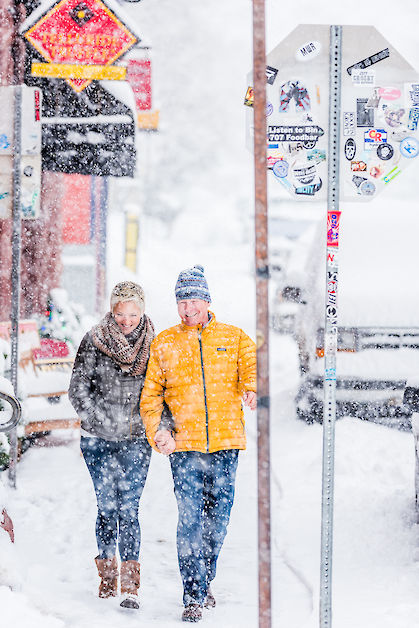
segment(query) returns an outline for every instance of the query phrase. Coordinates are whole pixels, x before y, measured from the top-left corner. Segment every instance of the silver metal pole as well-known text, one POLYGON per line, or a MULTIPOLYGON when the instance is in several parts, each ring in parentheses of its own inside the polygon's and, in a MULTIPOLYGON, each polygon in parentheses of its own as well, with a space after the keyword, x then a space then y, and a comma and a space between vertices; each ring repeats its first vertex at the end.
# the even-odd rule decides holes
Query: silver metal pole
MULTIPOLYGON (((21 165, 22 88, 20 84, 14 87, 14 141, 13 172, 12 249, 11 289, 11 379, 16 399, 18 395, 18 331, 20 307, 20 280, 21 258, 21 175, 20 171, 21 165)), ((11 486, 16 489, 17 444, 17 431, 16 426, 10 433, 9 437, 10 445, 10 458, 8 475, 11 486)))
POLYGON ((330 628, 332 624, 332 561, 333 537, 334 466, 336 403, 336 367, 337 345, 337 304, 339 225, 340 216, 339 205, 339 159, 340 137, 341 95, 341 70, 342 26, 330 26, 329 103, 329 148, 327 226, 326 288, 325 336, 324 340, 325 356, 323 429, 322 506, 321 533, 320 612, 320 628, 330 628))

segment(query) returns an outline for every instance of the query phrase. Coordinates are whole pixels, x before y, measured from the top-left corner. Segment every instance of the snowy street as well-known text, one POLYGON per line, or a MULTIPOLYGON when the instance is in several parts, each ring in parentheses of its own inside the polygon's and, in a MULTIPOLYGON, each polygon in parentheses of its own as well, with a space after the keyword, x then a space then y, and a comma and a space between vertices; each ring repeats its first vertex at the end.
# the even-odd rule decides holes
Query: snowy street
MULTIPOLYGON (((20 573, 17 593, 1 586, 0 600, 5 619, 19 626, 29 625, 33 628, 132 626, 138 623, 159 627, 179 625, 181 610, 181 583, 178 571, 175 545, 176 509, 168 460, 155 453, 141 503, 142 546, 140 559, 142 567, 141 608, 139 615, 120 609, 117 600, 98 600, 97 595, 97 576, 93 559, 96 552, 94 533, 95 507, 93 489, 75 437, 66 445, 30 449, 19 465, 17 494, 9 494, 10 510, 15 522, 16 548, 20 573)), ((345 417, 337 424, 335 536, 333 591, 334 624, 339 628, 414 628, 419 608, 416 594, 419 566, 417 559, 417 527, 414 523, 413 439, 411 434, 345 417)), ((308 426, 295 420, 292 401, 296 382, 294 347, 285 339, 273 337, 273 363, 277 369, 271 383, 274 402, 272 417, 272 522, 273 627, 314 628, 317 624, 320 536, 321 455, 322 431, 319 425, 308 426)), ((214 590, 218 602, 216 610, 205 611, 203 625, 224 627, 257 626, 256 446, 255 417, 248 411, 247 418, 249 448, 240 456, 236 498, 226 542, 221 555, 214 590)))
MULTIPOLYGON (((179 322, 174 290, 179 271, 198 264, 204 267, 216 320, 234 325, 256 340, 253 155, 246 149, 246 116, 251 110, 243 105, 252 65, 252 3, 241 0, 194 2, 190 0, 144 0, 132 3, 116 0, 152 47, 147 51, 153 64, 153 109, 160 114, 158 132, 136 131, 136 178, 109 176, 106 253, 90 204, 92 187, 84 190, 89 209, 88 242, 79 260, 77 245, 68 245, 62 260, 48 260, 49 267, 72 268, 75 289, 67 297, 78 307, 86 294, 97 305, 98 277, 102 272, 107 308, 112 288, 120 281, 137 281, 145 290, 145 310, 158 333, 179 322), (135 272, 128 266, 128 217, 135 220, 135 272)), ((81 454, 78 430, 55 430, 23 454, 17 466, 17 490, 10 488, 6 471, 0 472, 0 517, 3 504, 14 521, 15 545, 0 527, 0 628, 169 628, 181 625, 182 587, 176 552, 177 511, 169 460, 154 451, 139 511, 141 530, 139 612, 120 608, 120 598, 99 599, 95 536, 96 504, 92 481, 81 454)), ((332 628, 419 628, 419 528, 415 503, 415 450, 413 433, 346 416, 336 422, 334 537, 332 583, 332 628)), ((367 404, 385 388, 362 387, 360 379, 401 380, 419 364, 419 351, 412 328, 419 334, 417 267, 419 263, 417 195, 419 158, 406 173, 388 180, 383 194, 367 203, 342 202, 339 291, 351 317, 344 324, 351 341, 361 324, 391 333, 399 328, 410 338, 411 346, 384 348, 378 341, 364 352, 353 346, 340 351, 340 362, 356 383, 353 390, 365 395, 367 404)), ((270 331, 270 399, 272 628, 319 628, 319 607, 323 429, 319 423, 309 425, 297 418, 295 398, 301 382, 297 344, 290 335, 270 331)), ((257 414, 245 408, 247 450, 240 452, 234 506, 212 589, 218 606, 203 611, 202 627, 257 628, 258 620, 257 414)), ((342 3, 266 0, 266 48, 268 53, 301 23, 315 26, 316 24, 373 25, 415 69, 419 70, 418 38, 419 4, 416 0, 342 3)), ((268 175, 269 263, 277 253, 282 274, 273 272, 269 287, 271 303, 282 292, 287 262, 297 250, 297 270, 308 285, 306 299, 317 307, 324 327, 324 298, 316 290, 324 276, 305 265, 311 227, 326 221, 326 202, 303 202, 290 196, 270 171, 268 175)), ((21 370, 19 384, 23 399, 30 388, 41 395, 24 401, 33 419, 75 418, 66 394, 57 405, 46 401, 52 379, 55 391, 66 392, 71 372, 21 370)), ((106 314, 92 308, 80 317, 80 337, 106 314)), ((323 380, 324 366, 316 345, 310 354, 323 380)), ((325 234, 315 242, 325 270, 325 234)), ((343 159, 350 175, 364 162, 343 159)), ((111 92, 116 81, 93 80, 111 92)), ((317 105, 326 103, 326 91, 316 91, 317 105)), ((306 302, 290 299, 291 311, 306 302)), ((414 112, 419 121, 419 87, 414 112)), ((52 0, 41 0, 42 9, 53 4, 52 0)), ((367 160, 365 148, 356 158, 367 160)), ((304 285, 290 282, 291 291, 304 285)), ((1 376, 5 360, 0 350, 1 376)), ((92 175, 97 184, 106 178, 92 175)), ((350 386, 338 392, 352 394, 350 386)), ((402 397, 404 382, 396 392, 402 397)))

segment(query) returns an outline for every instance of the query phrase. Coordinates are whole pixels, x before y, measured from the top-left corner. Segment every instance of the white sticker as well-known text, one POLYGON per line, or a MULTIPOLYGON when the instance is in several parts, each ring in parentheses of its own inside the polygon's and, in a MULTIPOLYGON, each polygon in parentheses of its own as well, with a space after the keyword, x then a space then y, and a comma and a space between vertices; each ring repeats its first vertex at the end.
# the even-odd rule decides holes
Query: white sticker
POLYGON ((361 69, 353 69, 351 75, 353 85, 357 87, 371 87, 375 86, 375 82, 376 78, 375 71, 374 69, 361 69))
POLYGON ((354 137, 356 133, 355 112, 344 112, 343 117, 343 136, 354 137))
POLYGON ((337 333, 333 333, 333 332, 337 332, 337 328, 333 329, 325 335, 325 352, 328 356, 329 355, 336 353, 337 349, 337 333))
POLYGON ((405 102, 408 107, 419 107, 419 82, 417 83, 404 83, 405 98, 405 102))
POLYGON ((321 50, 321 46, 320 42, 316 41, 309 41, 300 46, 295 55, 298 61, 308 61, 312 59, 318 55, 321 50))

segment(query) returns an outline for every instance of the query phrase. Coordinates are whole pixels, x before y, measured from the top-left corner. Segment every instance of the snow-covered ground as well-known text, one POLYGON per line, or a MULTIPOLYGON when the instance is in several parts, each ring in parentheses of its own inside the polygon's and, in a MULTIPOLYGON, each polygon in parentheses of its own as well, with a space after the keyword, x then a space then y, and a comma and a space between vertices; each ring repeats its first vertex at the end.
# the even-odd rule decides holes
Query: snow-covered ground
MULTIPOLYGON (((176 510, 168 461, 155 453, 139 510, 142 527, 142 563, 141 610, 138 614, 120 610, 117 601, 97 599, 97 577, 93 559, 96 554, 94 531, 95 512, 94 493, 74 435, 69 443, 54 447, 33 448, 27 452, 18 467, 18 491, 7 494, 9 510, 14 519, 16 536, 14 590, 0 585, 0 605, 3 621, 34 628, 135 626, 137 622, 155 627, 178 626, 181 610, 181 583, 177 566, 175 542, 176 510)), ((414 523, 414 448, 412 435, 346 417, 337 424, 333 598, 333 625, 339 628, 415 628, 418 615, 417 584, 419 573, 417 527, 414 523)), ((277 336, 272 339, 272 385, 273 399, 271 437, 272 475, 272 535, 273 627, 306 628, 318 627, 319 562, 322 430, 319 425, 308 426, 296 420, 292 401, 297 381, 295 348, 289 340, 277 336)), ((236 498, 227 539, 221 555, 214 590, 218 603, 217 608, 204 614, 203 626, 250 627, 258 625, 257 583, 256 423, 254 414, 247 412, 249 448, 240 458, 236 498)))
MULTIPOLYGON (((150 149, 146 199, 148 216, 141 225, 139 270, 135 278, 145 286, 147 310, 159 330, 178 321, 173 293, 177 272, 196 263, 204 264, 217 318, 239 325, 255 337, 255 308, 251 222, 253 192, 251 155, 244 150, 244 98, 247 73, 251 65, 251 3, 240 0, 197 2, 186 0, 144 0, 137 5, 123 4, 153 43, 156 104, 161 110, 161 133, 141 140, 150 149), (166 206, 180 212, 172 225, 149 217, 166 206)), ((182 594, 175 549, 176 509, 168 461, 155 453, 139 510, 142 527, 142 562, 141 611, 132 614, 119 608, 117 600, 98 600, 94 559, 96 552, 94 533, 95 505, 93 488, 78 447, 77 434, 54 434, 55 440, 68 439, 60 445, 29 449, 18 466, 18 491, 0 485, 0 499, 7 507, 15 523, 16 542, 14 548, 0 528, 0 624, 25 628, 129 628, 135 625, 163 627, 179 625, 182 594)), ((333 580, 333 627, 340 628, 414 628, 419 625, 419 548, 414 506, 414 444, 412 434, 345 417, 336 426, 335 522, 333 580)), ((293 400, 299 382, 296 349, 290 338, 271 335, 271 424, 273 627, 314 628, 318 625, 322 433, 320 425, 308 426, 296 420, 293 400)), ((247 410, 248 450, 240 456, 235 506, 213 589, 218 601, 217 609, 205 612, 202 625, 230 628, 258 626, 256 451, 256 416, 247 410)), ((405 0, 397 6, 389 0, 343 3, 296 1, 288 6, 278 0, 267 0, 267 47, 268 51, 299 23, 374 24, 411 63, 419 68, 419 52, 412 24, 417 23, 419 6, 415 0, 405 0)), ((110 215, 108 285, 134 276, 122 267, 123 215, 115 212, 110 215)), ((390 188, 385 201, 397 207, 398 195, 413 203, 417 177, 414 166, 390 188)))

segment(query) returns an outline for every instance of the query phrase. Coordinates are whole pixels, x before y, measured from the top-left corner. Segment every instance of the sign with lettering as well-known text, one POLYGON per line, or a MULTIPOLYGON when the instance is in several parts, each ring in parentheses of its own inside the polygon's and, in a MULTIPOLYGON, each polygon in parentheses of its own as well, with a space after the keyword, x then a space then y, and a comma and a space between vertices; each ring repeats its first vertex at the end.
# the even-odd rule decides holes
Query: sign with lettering
MULTIPOLYGON (((115 14, 104 0, 61 0, 51 8, 30 28, 24 33, 24 37, 35 48, 42 58, 53 64, 59 64, 89 66, 108 66, 112 64, 139 41, 131 31, 115 14)), ((92 78, 66 78, 67 82, 75 91, 80 92, 91 82, 92 78)))
POLYGON ((152 95, 151 72, 151 60, 144 58, 130 58, 127 63, 127 71, 126 78, 133 90, 137 112, 150 110, 152 106, 152 95))
MULTIPOLYGON (((419 74, 373 26, 346 26, 342 26, 342 47, 340 79, 340 200, 367 202, 374 198, 419 156, 419 74)), ((267 55, 268 68, 277 68, 276 80, 267 82, 266 95, 267 167, 277 181, 297 200, 327 200, 329 121, 330 26, 326 25, 304 25, 297 27, 267 55)), ((253 151, 253 110, 249 107, 247 111, 247 145, 253 151)), ((252 76, 248 75, 248 86, 253 84, 252 76)), ((248 98, 245 104, 254 105, 248 98)))

